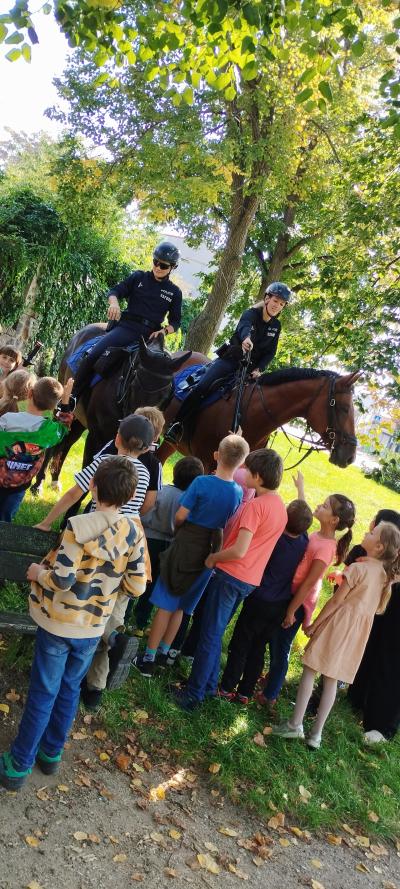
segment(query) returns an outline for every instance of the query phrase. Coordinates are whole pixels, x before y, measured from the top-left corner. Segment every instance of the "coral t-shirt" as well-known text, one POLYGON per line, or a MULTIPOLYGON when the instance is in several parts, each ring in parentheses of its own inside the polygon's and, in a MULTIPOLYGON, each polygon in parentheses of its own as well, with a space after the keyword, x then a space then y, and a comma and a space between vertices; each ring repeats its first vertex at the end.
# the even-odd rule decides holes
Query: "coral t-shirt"
MULTIPOLYGON (((306 578, 311 568, 312 563, 315 559, 321 561, 328 567, 331 565, 336 555, 336 543, 335 539, 325 538, 321 536, 320 532, 314 532, 309 537, 309 542, 304 555, 294 575, 292 583, 292 594, 296 593, 303 582, 306 578)), ((303 604, 305 614, 302 626, 306 627, 310 624, 313 612, 316 606, 319 594, 321 589, 323 576, 313 586, 303 604)))
POLYGON ((251 585, 258 586, 262 578, 267 563, 275 546, 287 523, 287 514, 285 505, 279 495, 272 491, 255 498, 245 505, 238 516, 234 516, 229 531, 224 541, 223 549, 227 549, 234 544, 241 529, 245 529, 251 531, 253 535, 248 550, 244 557, 226 562, 217 563, 216 567, 228 574, 251 585))

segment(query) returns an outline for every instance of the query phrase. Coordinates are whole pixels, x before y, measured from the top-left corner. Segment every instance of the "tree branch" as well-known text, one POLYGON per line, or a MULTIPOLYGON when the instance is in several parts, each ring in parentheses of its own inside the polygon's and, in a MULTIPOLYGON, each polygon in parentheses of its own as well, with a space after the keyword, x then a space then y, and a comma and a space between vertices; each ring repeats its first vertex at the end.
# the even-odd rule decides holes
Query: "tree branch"
POLYGON ((311 118, 310 123, 323 133, 328 142, 330 146, 335 159, 338 164, 342 167, 342 162, 340 157, 333 143, 330 135, 326 129, 318 122, 312 119, 311 118))

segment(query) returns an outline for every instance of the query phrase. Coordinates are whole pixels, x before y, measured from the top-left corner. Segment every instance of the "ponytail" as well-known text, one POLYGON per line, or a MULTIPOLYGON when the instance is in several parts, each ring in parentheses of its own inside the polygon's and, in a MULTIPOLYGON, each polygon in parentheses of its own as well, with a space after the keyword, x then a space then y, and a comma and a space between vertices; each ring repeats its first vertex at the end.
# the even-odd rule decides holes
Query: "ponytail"
POLYGON ((393 523, 387 522, 379 522, 380 534, 380 541, 384 547, 380 560, 383 564, 386 575, 386 582, 383 588, 377 612, 377 614, 382 614, 386 609, 391 597, 392 584, 395 579, 400 573, 400 531, 393 523))
POLYGON ((353 537, 352 530, 355 520, 355 507, 353 502, 348 498, 340 494, 332 494, 329 499, 333 515, 339 519, 337 526, 337 531, 348 529, 346 533, 338 540, 336 552, 336 565, 341 564, 345 559, 347 554, 353 537))
POLYGON ((24 369, 20 369, 11 372, 3 381, 2 390, 2 396, 0 399, 0 416, 8 412, 18 412, 18 401, 23 400, 27 398, 29 389, 34 383, 36 379, 35 375, 24 369))

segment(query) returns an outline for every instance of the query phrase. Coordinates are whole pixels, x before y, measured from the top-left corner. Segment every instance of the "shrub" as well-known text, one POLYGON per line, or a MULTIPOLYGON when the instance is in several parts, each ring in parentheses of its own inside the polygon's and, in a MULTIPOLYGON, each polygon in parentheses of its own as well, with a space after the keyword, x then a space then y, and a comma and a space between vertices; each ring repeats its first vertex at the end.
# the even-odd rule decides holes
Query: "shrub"
POLYGON ((370 478, 383 485, 399 493, 400 493, 400 454, 387 451, 381 456, 379 466, 372 469, 372 470, 363 471, 367 478, 370 478))

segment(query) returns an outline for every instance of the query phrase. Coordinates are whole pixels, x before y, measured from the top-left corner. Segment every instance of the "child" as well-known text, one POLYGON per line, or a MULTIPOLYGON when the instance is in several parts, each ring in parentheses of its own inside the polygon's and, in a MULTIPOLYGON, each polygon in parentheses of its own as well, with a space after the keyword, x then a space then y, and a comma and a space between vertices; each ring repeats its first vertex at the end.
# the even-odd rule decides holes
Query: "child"
POLYGON ((206 561, 207 567, 216 569, 210 585, 202 622, 200 637, 186 691, 177 695, 177 704, 184 710, 191 711, 208 696, 215 696, 217 688, 222 640, 227 625, 238 604, 260 583, 264 569, 276 543, 287 523, 287 513, 284 503, 276 492, 282 479, 283 467, 281 457, 272 449, 259 449, 249 454, 245 461, 247 472, 246 485, 255 489, 256 495, 244 508, 234 523, 221 551, 210 555, 206 561))
POLYGON ((91 487, 96 505, 95 512, 72 517, 69 521, 58 550, 49 554, 46 565, 31 564, 26 575, 32 582, 29 612, 38 625, 30 686, 19 730, 10 752, 0 757, 0 783, 9 790, 18 790, 31 772, 35 761, 44 774, 53 774, 59 767, 65 742, 77 709, 81 681, 89 667, 99 639, 119 593, 138 597, 145 589, 144 537, 136 521, 121 515, 119 508, 133 497, 136 484, 136 473, 131 461, 123 457, 113 457, 99 466, 91 482, 91 487))
POLYGON ((135 666, 148 679, 154 674, 156 655, 158 664, 165 665, 170 646, 175 637, 181 623, 183 612, 191 613, 200 599, 211 575, 210 566, 204 567, 206 557, 212 549, 216 531, 222 528, 241 503, 242 495, 241 488, 233 481, 233 473, 243 462, 249 450, 247 443, 240 435, 230 434, 223 439, 214 455, 217 465, 216 474, 197 477, 182 496, 175 520, 177 531, 174 541, 160 557, 160 575, 152 594, 151 601, 158 609, 152 623, 147 647, 143 657, 137 659, 135 666))
POLYGON ((299 499, 292 501, 287 508, 287 525, 276 545, 264 572, 261 583, 245 601, 230 643, 228 660, 221 680, 220 697, 230 700, 235 698, 242 704, 247 704, 254 692, 255 686, 263 668, 266 644, 281 624, 290 603, 290 592, 294 574, 305 552, 308 542, 307 531, 312 522, 312 511, 305 501, 301 472, 295 482, 299 489, 299 499), (238 686, 236 696, 233 690, 238 686))
POLYGON ((292 586, 292 597, 282 627, 277 629, 270 642, 270 668, 266 685, 263 690, 257 697, 258 702, 273 707, 283 685, 287 673, 292 643, 301 625, 305 628, 309 626, 320 592, 325 571, 337 556, 337 564, 344 560, 352 538, 351 529, 355 520, 355 508, 353 502, 339 493, 329 497, 314 510, 314 517, 320 522, 320 530, 311 534, 307 548, 294 576, 292 586), (336 531, 349 529, 337 543, 335 537, 336 531))
POLYGON ((30 391, 36 382, 35 375, 24 369, 20 369, 14 371, 7 376, 2 384, 0 402, 0 417, 7 413, 17 413, 19 410, 18 405, 18 401, 25 401, 28 397, 30 391))
POLYGON ((173 474, 173 484, 164 486, 157 494, 154 506, 148 511, 141 518, 147 541, 151 565, 152 580, 147 586, 145 594, 139 598, 135 611, 135 636, 142 637, 154 606, 149 601, 160 571, 160 555, 170 544, 175 534, 175 517, 183 492, 187 490, 193 480, 200 475, 204 475, 204 468, 202 463, 197 457, 184 457, 174 465, 173 474))
POLYGON ((33 478, 42 466, 46 449, 59 443, 66 434, 73 416, 69 408, 73 380, 69 380, 64 388, 56 379, 49 377, 42 377, 28 390, 27 409, 19 412, 6 412, 0 419, 0 520, 11 523, 33 478), (56 419, 50 419, 45 415, 49 411, 55 411, 60 398, 63 402, 55 415, 56 419))
POLYGON ((326 604, 314 622, 306 631, 310 639, 303 656, 303 674, 299 686, 293 717, 287 722, 274 728, 274 734, 286 738, 304 738, 303 721, 308 702, 312 693, 314 680, 317 672, 324 676, 324 688, 313 728, 305 743, 313 749, 320 749, 321 735, 327 718, 335 702, 338 679, 352 683, 361 661, 373 623, 375 613, 382 614, 389 602, 392 580, 400 569, 400 530, 390 523, 382 522, 364 536, 362 543, 367 555, 365 559, 354 563, 345 569, 342 582, 336 592, 326 604))
POLYGON ((22 356, 20 351, 10 345, 0 346, 0 383, 4 382, 5 378, 22 364, 22 356))
MULTIPOLYGON (((137 475, 137 485, 131 502, 125 503, 121 509, 121 513, 129 515, 138 515, 145 499, 149 481, 149 473, 139 459, 140 455, 150 447, 153 437, 153 428, 150 422, 144 417, 137 417, 133 414, 123 419, 120 423, 115 443, 118 456, 126 456, 134 465, 137 475)), ((91 480, 102 461, 110 457, 106 450, 110 446, 106 445, 94 458, 91 463, 76 473, 74 477, 76 484, 66 492, 50 511, 44 520, 35 526, 41 530, 50 531, 52 522, 77 502, 89 491, 91 480)))

